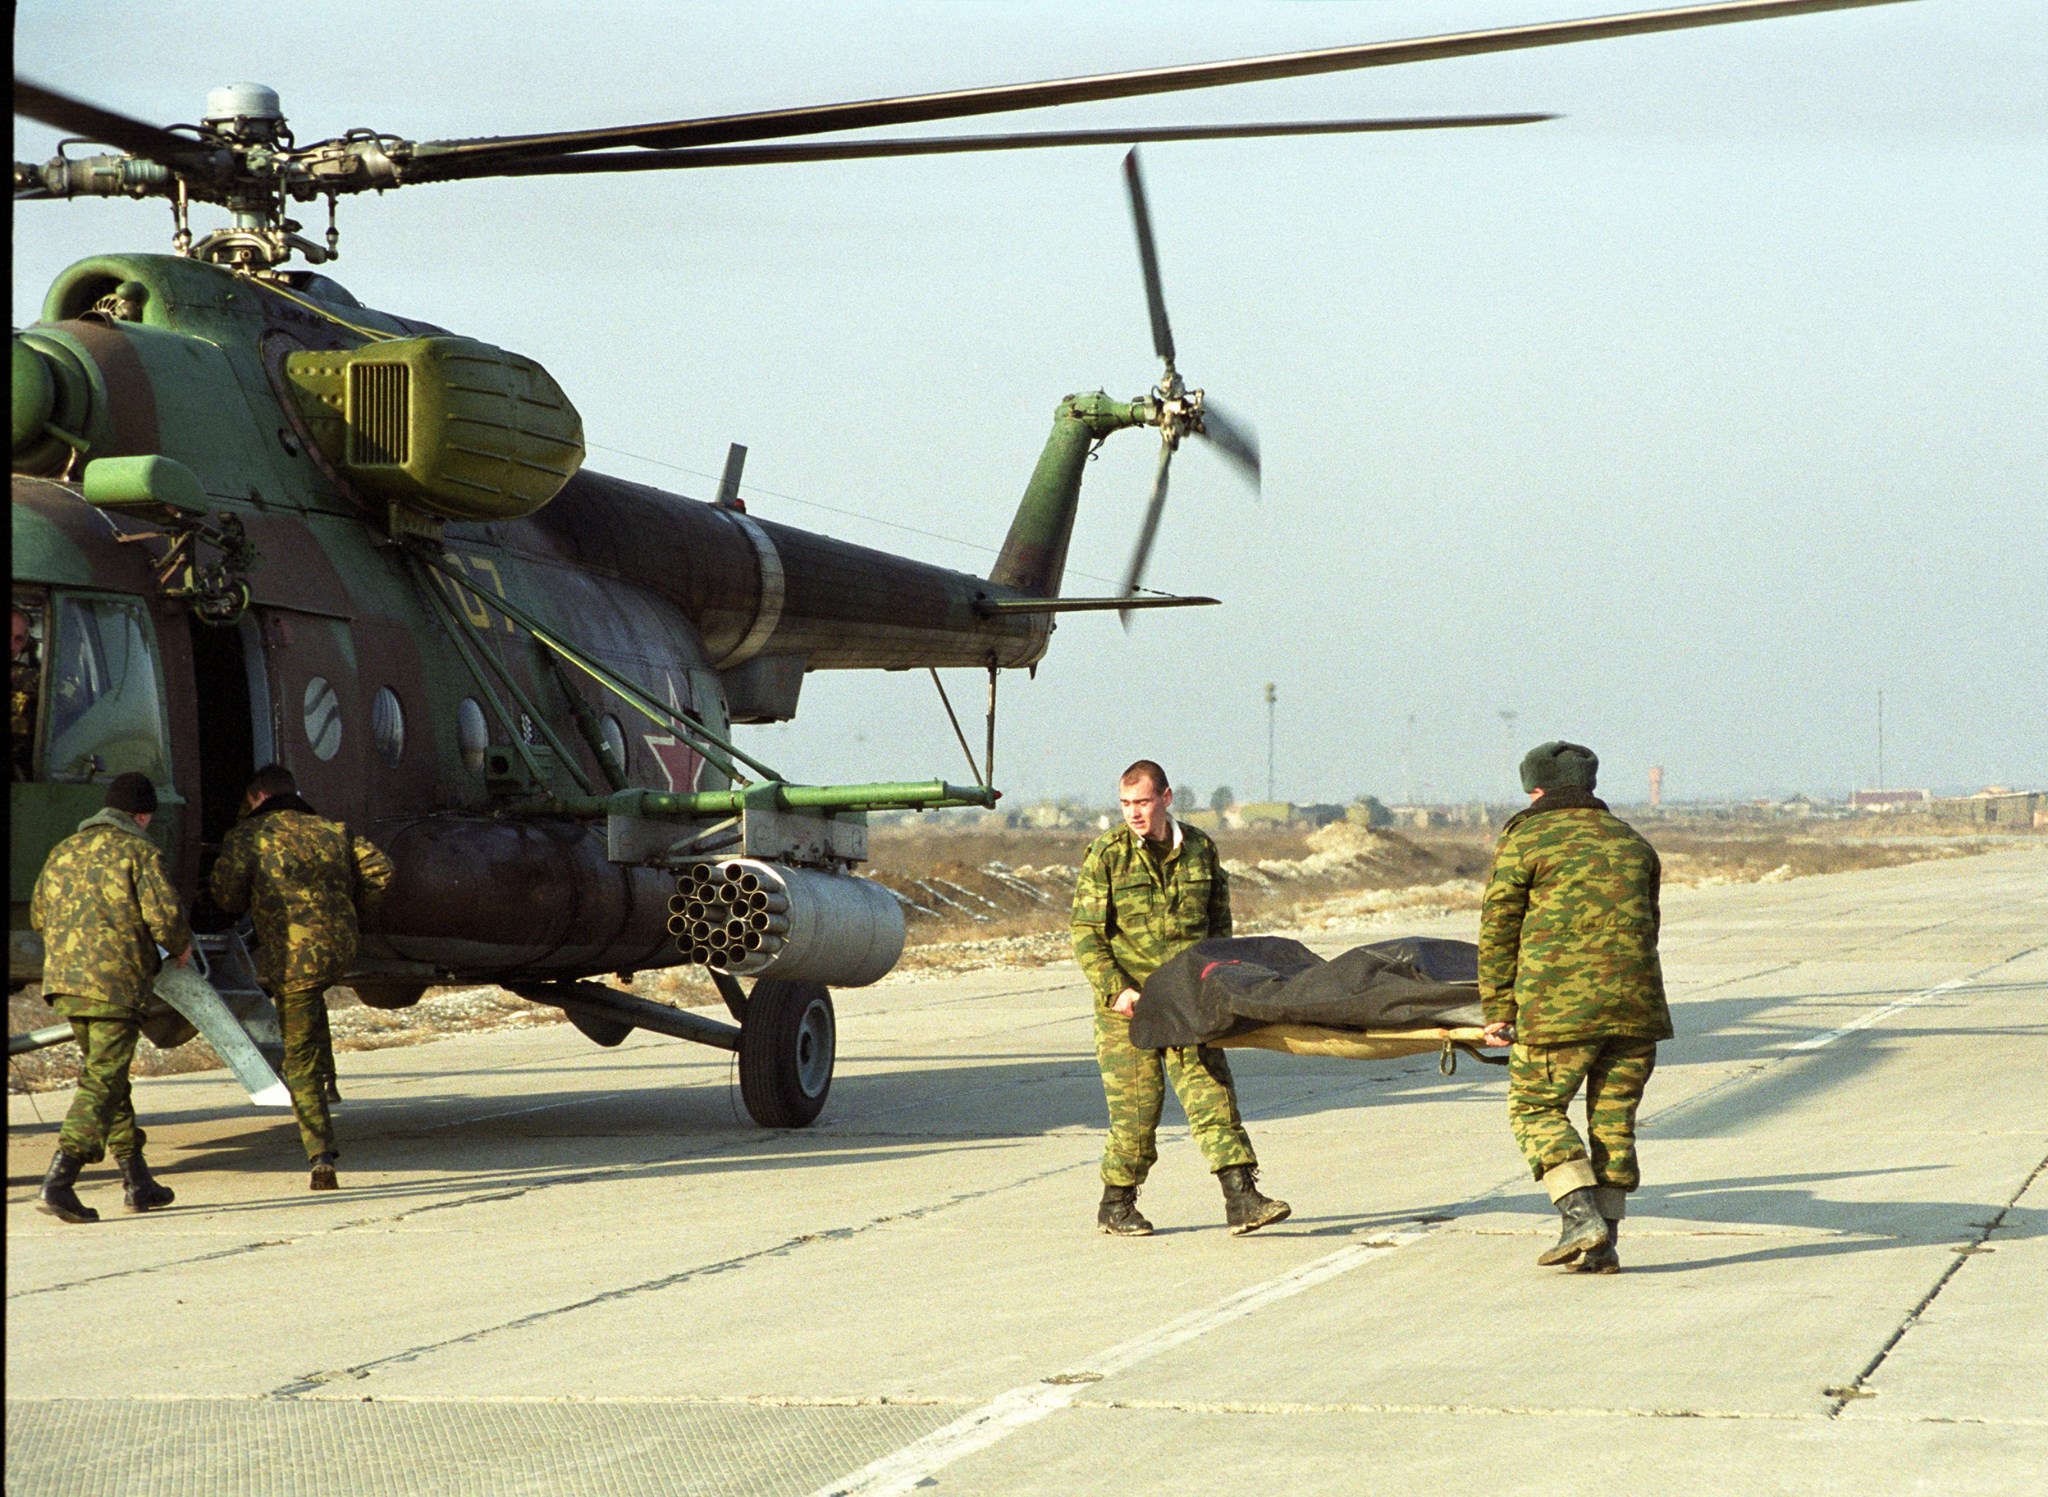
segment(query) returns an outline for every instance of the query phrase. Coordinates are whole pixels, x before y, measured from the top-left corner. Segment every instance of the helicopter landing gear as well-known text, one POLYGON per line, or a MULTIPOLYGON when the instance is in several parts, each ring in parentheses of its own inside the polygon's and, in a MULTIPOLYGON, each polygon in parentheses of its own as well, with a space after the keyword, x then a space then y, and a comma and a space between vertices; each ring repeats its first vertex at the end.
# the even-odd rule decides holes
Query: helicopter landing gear
POLYGON ((820 982, 772 979, 756 981, 747 1002, 738 1055, 742 1098, 751 1117, 762 1127, 793 1128, 808 1126, 821 1112, 830 1089, 836 1051, 836 1020, 829 990, 820 982))

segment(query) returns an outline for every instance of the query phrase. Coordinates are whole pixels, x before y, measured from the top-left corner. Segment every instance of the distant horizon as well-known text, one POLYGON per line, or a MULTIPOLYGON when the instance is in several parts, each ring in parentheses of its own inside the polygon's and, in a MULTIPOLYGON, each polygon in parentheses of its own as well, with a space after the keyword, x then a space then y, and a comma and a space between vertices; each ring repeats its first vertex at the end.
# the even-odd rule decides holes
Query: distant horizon
MULTIPOLYGON (((1720 797, 1663 797, 1658 809, 1709 808, 1786 803, 1802 796, 1817 805, 1846 807, 1852 794, 1927 791, 1931 800, 1969 799, 1994 787, 1980 786, 1968 789, 1916 786, 1859 787, 1852 791, 1770 790, 1720 797)), ((1439 809, 1467 807, 1521 805, 1528 799, 1524 792, 1505 796, 1406 801, 1371 792, 1342 799, 1259 799, 1240 797, 1231 802, 1231 807, 1284 804, 1296 807, 1353 805, 1369 795, 1388 808, 1439 809)), ((996 809, 1002 811, 1049 805, 1115 809, 1115 799, 1109 794, 1060 793, 1021 799, 1006 792, 996 809)), ((1176 787, 1176 811, 1211 811, 1209 799, 1215 787, 1198 787, 1191 805, 1183 788, 1176 787)), ((1648 796, 1633 797, 1598 786, 1593 793, 1612 805, 1649 808, 1648 796)), ((2048 782, 1998 787, 1996 794, 2048 794, 2048 782)))

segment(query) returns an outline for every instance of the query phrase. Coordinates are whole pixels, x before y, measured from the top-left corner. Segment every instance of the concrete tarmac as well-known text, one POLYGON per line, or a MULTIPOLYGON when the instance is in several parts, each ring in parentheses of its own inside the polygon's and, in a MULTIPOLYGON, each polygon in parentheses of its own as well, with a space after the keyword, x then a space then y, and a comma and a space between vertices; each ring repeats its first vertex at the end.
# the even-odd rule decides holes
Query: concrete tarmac
MULTIPOLYGON (((2048 1491, 2048 850, 2024 845, 1982 857, 1667 896, 1664 956, 1677 1024, 1644 1106, 1643 1170, 1613 1278, 1536 1267, 1557 1220, 1508 1139, 1502 1071, 1466 1062, 1445 1078, 1434 1056, 1370 1063, 1232 1054, 1266 1189, 1294 1203, 1287 1223, 1237 1239, 1173 1105, 1143 1205, 1159 1235, 1113 1240, 1093 1230, 1104 1107, 1091 1049, 1087 994, 1072 967, 885 983, 839 996, 839 1066, 827 1112, 811 1130, 770 1134, 745 1121, 729 1056, 643 1033, 605 1051, 565 1025, 343 1056, 341 1193, 310 1195, 289 1116, 253 1112, 224 1072, 139 1081, 136 1104, 175 1207, 125 1216, 111 1165, 88 1170, 81 1190, 103 1222, 67 1227, 33 1209, 66 1094, 9 1098, 6 1490, 28 1494, 1011 1493, 1988 1494, 2048 1491)), ((1402 932, 1471 936, 1471 916, 1312 935, 1328 952, 1402 932)))

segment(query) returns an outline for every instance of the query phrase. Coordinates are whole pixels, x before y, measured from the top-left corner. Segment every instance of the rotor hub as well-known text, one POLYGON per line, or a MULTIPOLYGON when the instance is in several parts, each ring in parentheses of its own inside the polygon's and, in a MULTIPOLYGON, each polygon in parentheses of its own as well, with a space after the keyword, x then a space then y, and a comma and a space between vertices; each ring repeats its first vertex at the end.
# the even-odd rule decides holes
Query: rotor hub
POLYGON ((265 85, 245 82, 217 87, 209 91, 201 121, 204 128, 228 140, 243 144, 275 142, 283 132, 285 123, 278 92, 265 85))

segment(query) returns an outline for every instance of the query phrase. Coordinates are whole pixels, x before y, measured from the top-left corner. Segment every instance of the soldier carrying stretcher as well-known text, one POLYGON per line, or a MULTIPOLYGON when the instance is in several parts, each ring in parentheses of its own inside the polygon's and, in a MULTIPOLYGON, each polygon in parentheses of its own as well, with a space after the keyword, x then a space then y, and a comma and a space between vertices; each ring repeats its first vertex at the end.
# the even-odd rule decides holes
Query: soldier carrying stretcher
POLYGON ((1521 763, 1521 780, 1532 802, 1503 828, 1482 907, 1478 969, 1488 1044, 1510 1043, 1509 1115, 1514 1138, 1562 1216, 1561 1239, 1537 1259, 1542 1265, 1571 1264, 1580 1272, 1613 1273, 1620 1269, 1616 1244, 1627 1195, 1639 1185, 1634 1121, 1661 1042, 1673 1035, 1658 958, 1660 862, 1653 847, 1594 796, 1598 758, 1583 745, 1553 740, 1533 749, 1521 763), (1584 1085, 1590 1147, 1569 1122, 1565 1109, 1584 1085))
POLYGON ((1146 979, 1173 955, 1200 940, 1232 933, 1228 881, 1211 838, 1171 816, 1172 791, 1158 763, 1139 759, 1120 776, 1119 803, 1125 825, 1098 837, 1086 854, 1074 897, 1071 930, 1076 956, 1095 993, 1094 1025, 1097 1056, 1108 1104, 1111 1128, 1101 1169, 1104 1186, 1097 1226, 1110 1235, 1149 1236, 1153 1225, 1137 1211, 1136 1196, 1157 1156, 1156 1131, 1163 1105, 1165 1081, 1170 1079, 1205 1158, 1221 1184, 1230 1231, 1239 1236, 1286 1218, 1288 1203, 1264 1197, 1256 1188, 1256 1157, 1241 1120, 1228 1059, 1209 1044, 1153 1050, 1136 1048, 1130 1038, 1131 1015, 1146 979))

